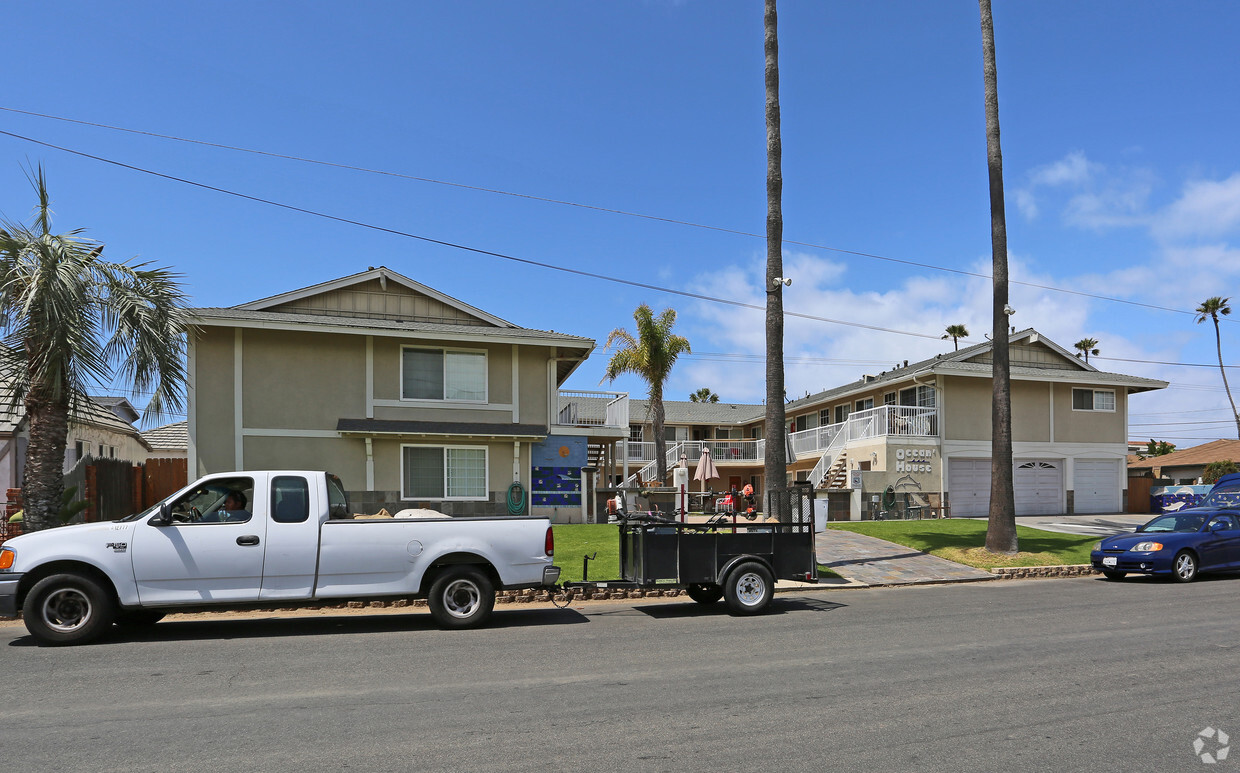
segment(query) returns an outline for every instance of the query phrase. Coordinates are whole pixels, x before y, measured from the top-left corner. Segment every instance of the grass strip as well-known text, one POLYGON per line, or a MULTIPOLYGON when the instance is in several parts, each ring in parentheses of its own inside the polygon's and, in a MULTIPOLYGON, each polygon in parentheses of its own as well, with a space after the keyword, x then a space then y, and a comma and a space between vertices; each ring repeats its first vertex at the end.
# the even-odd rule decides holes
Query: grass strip
POLYGON ((984 547, 987 524, 984 520, 959 519, 864 522, 831 522, 827 528, 851 531, 885 540, 970 566, 986 569, 1015 566, 1041 566, 1087 564, 1092 546, 1099 538, 1045 531, 1017 525, 1017 534, 1020 552, 1013 556, 989 553, 984 547))

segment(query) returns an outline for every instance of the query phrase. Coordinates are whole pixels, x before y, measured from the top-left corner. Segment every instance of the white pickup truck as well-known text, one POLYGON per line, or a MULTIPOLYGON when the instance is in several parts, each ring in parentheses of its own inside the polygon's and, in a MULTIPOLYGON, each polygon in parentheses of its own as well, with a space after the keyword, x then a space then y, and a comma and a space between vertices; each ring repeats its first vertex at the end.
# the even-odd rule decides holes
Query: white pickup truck
POLYGON ((256 605, 290 606, 327 600, 425 597, 435 622, 450 629, 480 626, 492 612, 496 589, 520 589, 556 584, 560 570, 553 563, 553 538, 549 519, 533 517, 453 517, 352 519, 341 480, 329 473, 308 471, 257 471, 213 474, 200 479, 149 510, 121 520, 50 529, 13 538, 0 546, 0 617, 15 617, 20 609, 29 632, 43 644, 74 644, 92 640, 113 624, 150 625, 176 609, 235 608, 256 605))

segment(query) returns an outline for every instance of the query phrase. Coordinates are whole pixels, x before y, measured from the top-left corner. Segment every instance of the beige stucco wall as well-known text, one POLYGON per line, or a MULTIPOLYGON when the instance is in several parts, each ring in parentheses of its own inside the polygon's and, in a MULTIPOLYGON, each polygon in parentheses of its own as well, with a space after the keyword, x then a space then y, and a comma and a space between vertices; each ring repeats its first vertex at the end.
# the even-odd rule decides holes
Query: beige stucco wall
POLYGON ((115 458, 137 462, 143 462, 148 456, 148 451, 134 436, 91 425, 71 423, 68 429, 66 444, 67 453, 73 453, 76 441, 84 441, 87 445, 87 453, 98 458, 100 445, 117 447, 115 458))
MULTIPOLYGON (((248 428, 313 429, 334 429, 340 417, 365 417, 365 366, 366 360, 365 337, 357 336, 248 329, 243 332, 242 357, 243 389, 243 426, 248 428)), ((246 466, 254 467, 247 458, 246 466)))
POLYGON ((942 381, 944 390, 941 400, 943 418, 941 431, 945 440, 991 440, 991 403, 992 387, 991 380, 986 378, 944 377, 942 381))
POLYGON ((1127 394, 1125 389, 1102 385, 1056 384, 1054 399, 1055 421, 1055 441, 1060 442, 1127 443, 1127 394), (1115 412, 1085 411, 1072 410, 1072 389, 1074 388, 1110 389, 1115 392, 1116 408, 1115 412))
POLYGON ((190 470, 191 478, 209 472, 232 470, 236 467, 234 448, 233 417, 234 413, 233 388, 234 377, 233 330, 228 328, 206 327, 201 329, 193 344, 194 380, 191 402, 194 419, 195 437, 191 440, 195 445, 197 460, 197 470, 190 470))
POLYGON ((293 469, 326 470, 340 477, 347 489, 362 489, 365 485, 365 447, 362 439, 350 438, 303 438, 247 436, 244 440, 244 456, 246 468, 255 470, 270 469, 293 469))

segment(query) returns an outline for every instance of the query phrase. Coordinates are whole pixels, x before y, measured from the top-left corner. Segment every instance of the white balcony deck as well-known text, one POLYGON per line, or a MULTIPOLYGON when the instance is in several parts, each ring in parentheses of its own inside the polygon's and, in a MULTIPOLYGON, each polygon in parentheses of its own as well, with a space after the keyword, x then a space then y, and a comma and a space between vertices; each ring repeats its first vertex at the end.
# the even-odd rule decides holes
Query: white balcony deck
POLYGON ((554 425, 561 427, 576 427, 583 428, 596 427, 622 430, 627 434, 629 427, 629 398, 627 393, 602 391, 559 390, 557 394, 557 406, 554 425))

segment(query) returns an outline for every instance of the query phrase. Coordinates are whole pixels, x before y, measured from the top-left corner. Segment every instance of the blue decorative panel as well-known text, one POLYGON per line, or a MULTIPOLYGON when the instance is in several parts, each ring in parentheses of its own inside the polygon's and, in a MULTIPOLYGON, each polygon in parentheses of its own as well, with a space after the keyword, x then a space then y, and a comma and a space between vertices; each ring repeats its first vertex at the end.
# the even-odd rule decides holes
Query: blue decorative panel
POLYGON ((537 466, 532 469, 533 477, 531 489, 531 505, 536 506, 570 506, 581 507, 581 478, 580 467, 573 468, 567 467, 537 466))
POLYGON ((532 466, 537 467, 570 467, 578 469, 587 465, 587 441, 585 437, 551 436, 543 441, 532 446, 532 466))
POLYGON ((1152 509, 1157 513, 1167 512, 1199 506, 1213 486, 1207 485, 1184 485, 1182 486, 1154 487, 1150 494, 1152 509))

